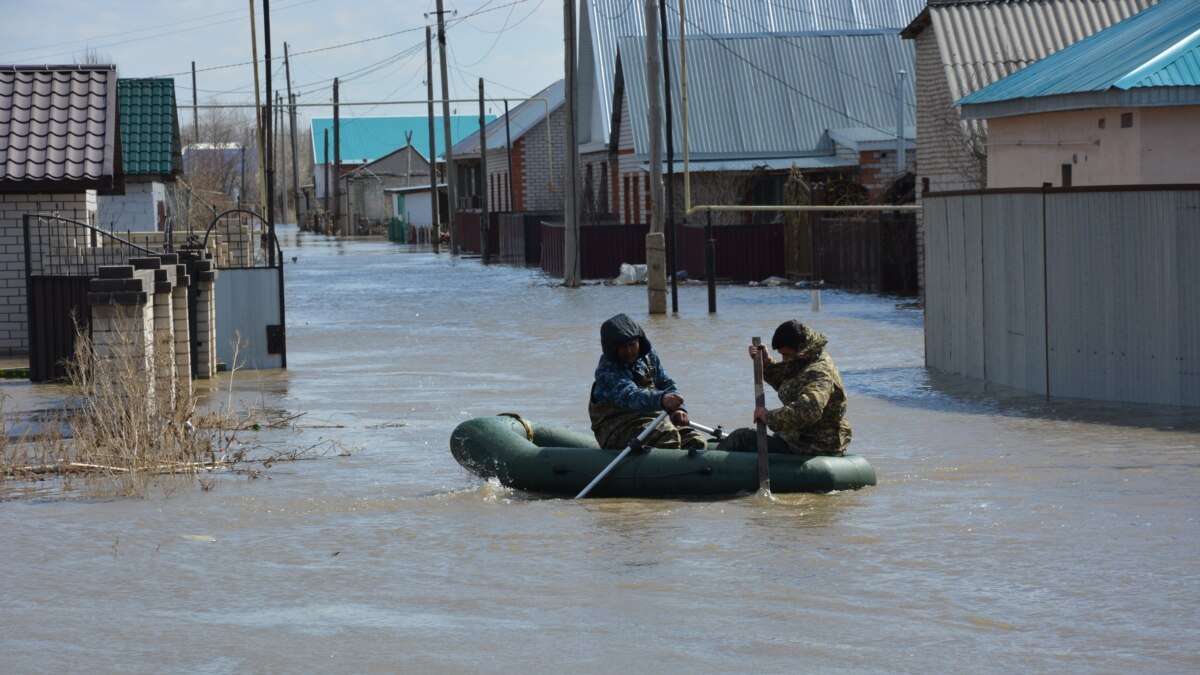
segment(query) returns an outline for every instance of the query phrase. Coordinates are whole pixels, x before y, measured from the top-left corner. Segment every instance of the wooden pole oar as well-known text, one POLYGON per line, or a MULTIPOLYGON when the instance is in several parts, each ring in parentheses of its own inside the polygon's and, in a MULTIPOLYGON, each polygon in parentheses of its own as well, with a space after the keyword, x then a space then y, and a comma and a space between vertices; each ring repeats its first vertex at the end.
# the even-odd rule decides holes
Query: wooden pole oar
POLYGON ((669 416, 669 411, 664 410, 658 416, 639 436, 629 443, 627 447, 602 471, 574 498, 579 499, 587 495, 595 485, 601 481, 608 473, 620 463, 622 459, 636 447, 640 447, 642 443, 650 433, 660 425, 669 416))
MULTIPOLYGON (((766 492, 770 492, 770 483, 767 434, 766 424, 760 421, 756 423, 757 429, 757 444, 759 489, 766 492)), ((755 399, 755 408, 765 408, 765 394, 763 384, 763 365, 762 354, 760 349, 761 343, 760 337, 756 336, 752 338, 752 343, 755 348, 754 369, 755 399)))

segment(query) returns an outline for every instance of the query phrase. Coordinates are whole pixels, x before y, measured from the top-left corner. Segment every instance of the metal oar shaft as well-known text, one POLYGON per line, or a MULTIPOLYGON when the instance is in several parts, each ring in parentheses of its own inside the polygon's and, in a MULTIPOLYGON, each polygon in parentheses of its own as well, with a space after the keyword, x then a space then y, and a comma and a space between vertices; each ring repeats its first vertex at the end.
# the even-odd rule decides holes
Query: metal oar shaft
POLYGON ((574 498, 579 499, 587 495, 595 485, 601 481, 612 469, 616 467, 625 456, 633 450, 635 446, 639 446, 650 434, 656 428, 668 417, 669 411, 664 410, 658 416, 650 426, 649 426, 633 441, 602 471, 574 498))

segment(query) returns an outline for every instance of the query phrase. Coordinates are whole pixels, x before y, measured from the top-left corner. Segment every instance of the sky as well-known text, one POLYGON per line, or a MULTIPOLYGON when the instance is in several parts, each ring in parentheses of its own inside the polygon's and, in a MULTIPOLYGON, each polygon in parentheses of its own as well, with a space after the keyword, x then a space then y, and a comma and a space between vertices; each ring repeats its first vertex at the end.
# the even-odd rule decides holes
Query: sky
MULTIPOLYGON (((254 104, 254 81, 249 0, 113 0, 104 4, 93 0, 0 0, 0 65, 82 63, 90 52, 116 64, 120 77, 174 77, 178 105, 182 108, 192 104, 191 62, 197 69, 197 98, 200 104, 254 104)), ((340 78, 339 99, 343 104, 425 100, 426 95, 425 25, 435 26, 433 43, 435 98, 441 96, 436 27, 436 0, 271 0, 270 11, 273 90, 285 92, 284 43, 288 43, 293 91, 301 104, 323 104, 299 109, 303 117, 331 117, 332 79, 340 78)), ((564 76, 562 0, 442 0, 447 14, 447 65, 451 99, 478 99, 478 78, 485 79, 485 97, 516 101, 534 94, 564 76)), ((425 104, 342 107, 341 116, 425 115, 425 104)), ((263 0, 254 0, 261 87, 265 85, 263 0)), ((478 115, 477 103, 452 104, 452 113, 478 115)), ((488 104, 488 114, 502 114, 504 103, 488 104)))

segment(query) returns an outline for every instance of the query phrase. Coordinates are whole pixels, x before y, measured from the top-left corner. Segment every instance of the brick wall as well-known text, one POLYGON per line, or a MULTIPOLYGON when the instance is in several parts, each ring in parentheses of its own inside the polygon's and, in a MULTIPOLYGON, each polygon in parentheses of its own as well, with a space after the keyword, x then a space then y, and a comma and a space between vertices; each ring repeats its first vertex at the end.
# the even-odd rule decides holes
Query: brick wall
POLYGON ((564 204, 563 185, 566 151, 562 142, 566 132, 565 106, 551 113, 549 127, 542 121, 523 136, 522 179, 524 190, 523 210, 531 212, 562 211, 564 204), (552 143, 552 165, 547 165, 547 142, 552 143))
POLYGON ((85 193, 57 195, 40 194, 26 195, 0 195, 0 356, 26 355, 28 351, 28 337, 23 226, 22 219, 23 214, 52 213, 84 221, 87 216, 87 199, 85 193))

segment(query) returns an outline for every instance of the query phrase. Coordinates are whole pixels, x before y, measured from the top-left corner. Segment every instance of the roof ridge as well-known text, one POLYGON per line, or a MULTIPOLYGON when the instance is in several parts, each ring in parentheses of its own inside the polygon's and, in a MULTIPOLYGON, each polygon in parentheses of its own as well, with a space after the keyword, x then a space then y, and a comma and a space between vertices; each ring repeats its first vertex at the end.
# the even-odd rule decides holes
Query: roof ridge
POLYGON ((1133 87, 1147 75, 1168 65, 1190 50, 1200 46, 1200 28, 1197 29, 1173 45, 1113 82, 1112 86, 1119 89, 1126 90, 1133 87))

